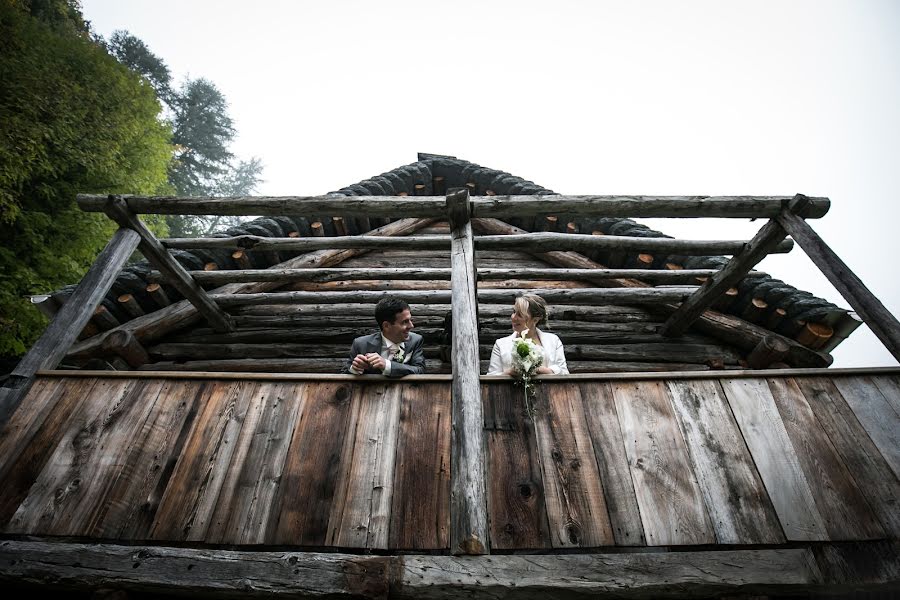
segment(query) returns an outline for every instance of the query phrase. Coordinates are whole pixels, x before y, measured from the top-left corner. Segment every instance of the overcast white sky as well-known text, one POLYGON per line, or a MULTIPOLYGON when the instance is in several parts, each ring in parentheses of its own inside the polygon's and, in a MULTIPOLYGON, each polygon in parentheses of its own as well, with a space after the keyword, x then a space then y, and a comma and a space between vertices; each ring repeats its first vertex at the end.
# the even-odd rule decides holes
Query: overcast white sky
MULTIPOLYGON (((895 315, 900 314, 897 195, 900 190, 900 3, 891 1, 615 2, 547 1, 452 2, 113 0, 83 0, 84 14, 99 34, 127 28, 167 62, 176 79, 208 77, 224 92, 240 135, 235 148, 241 157, 260 156, 265 166, 262 195, 309 195, 326 193, 415 160, 417 152, 448 154, 517 175, 564 194, 822 195, 832 198, 831 213, 811 224, 895 315)), ((847 304, 797 247, 790 255, 766 258, 760 269, 847 308, 847 304)), ((750 238, 761 222, 673 221, 647 223, 671 235, 689 238, 750 238)), ((898 364, 864 325, 834 352, 836 367, 898 364)))

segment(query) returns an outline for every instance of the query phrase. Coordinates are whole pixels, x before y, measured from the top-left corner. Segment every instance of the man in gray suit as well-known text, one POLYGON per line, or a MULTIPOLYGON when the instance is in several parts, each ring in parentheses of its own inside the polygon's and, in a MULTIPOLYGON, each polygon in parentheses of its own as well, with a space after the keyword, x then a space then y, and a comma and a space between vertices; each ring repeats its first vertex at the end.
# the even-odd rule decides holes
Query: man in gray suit
POLYGON ((411 374, 422 374, 425 370, 422 336, 411 332, 414 326, 408 304, 399 298, 387 295, 376 304, 375 317, 380 329, 379 331, 369 335, 358 337, 352 343, 349 357, 341 372, 358 375, 367 374, 380 374, 389 377, 400 377, 411 374))

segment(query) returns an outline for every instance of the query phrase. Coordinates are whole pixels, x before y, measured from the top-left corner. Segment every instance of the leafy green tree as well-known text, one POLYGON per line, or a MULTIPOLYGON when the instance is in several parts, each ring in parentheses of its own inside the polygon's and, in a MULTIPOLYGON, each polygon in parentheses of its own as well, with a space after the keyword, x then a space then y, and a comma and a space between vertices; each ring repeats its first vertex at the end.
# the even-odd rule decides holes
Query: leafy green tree
POLYGON ((107 49, 119 62, 146 79, 153 88, 160 101, 167 107, 171 105, 175 97, 171 85, 171 75, 168 67, 163 60, 152 52, 143 41, 124 30, 116 30, 112 35, 107 45, 107 49))
POLYGON ((46 322, 25 296, 45 292, 79 280, 112 233, 114 226, 105 216, 80 212, 74 201, 76 193, 170 193, 166 173, 171 158, 170 127, 159 118, 160 106, 151 87, 111 57, 102 47, 92 40, 75 1, 0 1, 0 175, 0 356, 19 356, 36 339, 46 322))

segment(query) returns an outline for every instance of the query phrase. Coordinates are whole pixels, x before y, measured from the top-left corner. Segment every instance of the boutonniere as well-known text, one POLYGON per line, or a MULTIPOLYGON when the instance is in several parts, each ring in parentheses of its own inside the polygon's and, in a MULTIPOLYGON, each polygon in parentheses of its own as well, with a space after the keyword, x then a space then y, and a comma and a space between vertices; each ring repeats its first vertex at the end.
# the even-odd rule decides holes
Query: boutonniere
POLYGON ((403 347, 399 347, 395 357, 396 358, 394 359, 403 364, 405 355, 404 349, 403 347))

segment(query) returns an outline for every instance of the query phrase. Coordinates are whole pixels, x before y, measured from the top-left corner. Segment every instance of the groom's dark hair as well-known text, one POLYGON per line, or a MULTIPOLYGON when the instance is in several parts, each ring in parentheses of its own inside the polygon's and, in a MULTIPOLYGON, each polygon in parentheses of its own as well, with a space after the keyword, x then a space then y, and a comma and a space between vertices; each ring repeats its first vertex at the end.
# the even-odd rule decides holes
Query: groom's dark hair
POLYGON ((397 314, 409 308, 409 305, 403 300, 395 296, 385 296, 376 304, 375 311, 375 317, 380 331, 383 322, 386 321, 393 323, 397 314))

